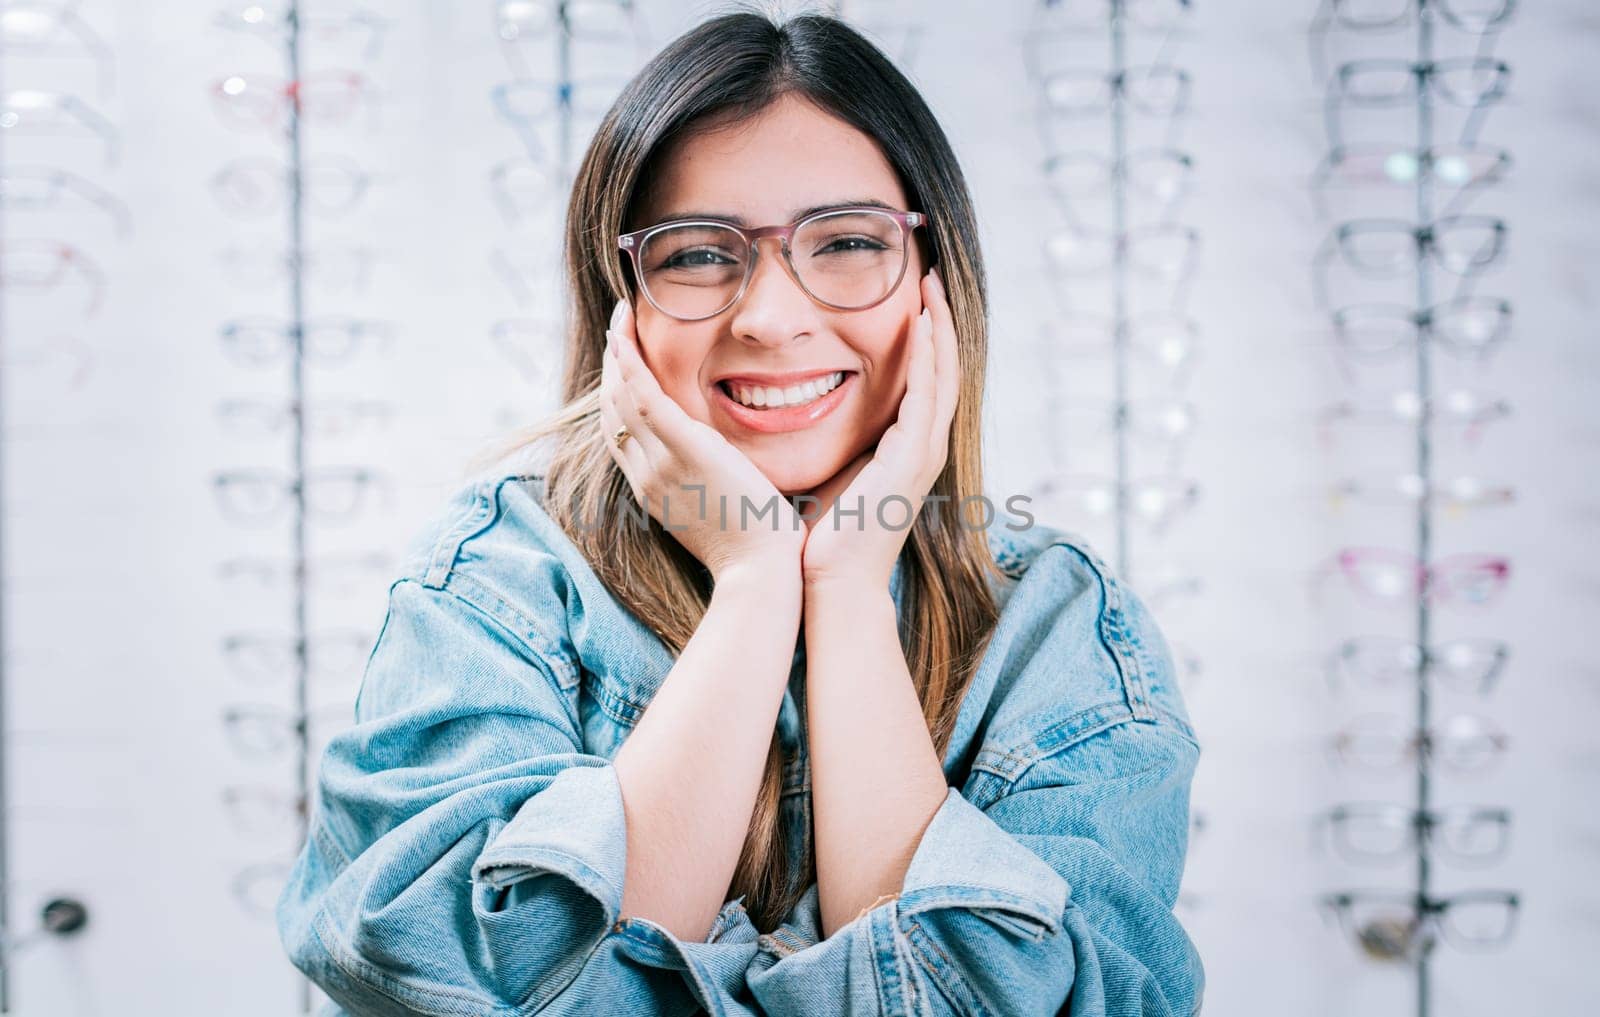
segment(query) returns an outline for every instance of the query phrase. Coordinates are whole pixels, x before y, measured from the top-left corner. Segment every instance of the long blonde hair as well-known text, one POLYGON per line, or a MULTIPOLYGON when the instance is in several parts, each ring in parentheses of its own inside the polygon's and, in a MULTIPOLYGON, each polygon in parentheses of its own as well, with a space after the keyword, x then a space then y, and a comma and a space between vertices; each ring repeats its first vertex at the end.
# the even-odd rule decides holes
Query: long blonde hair
MULTIPOLYGON (((796 92, 876 139, 903 182, 912 207, 929 215, 924 262, 938 264, 955 320, 962 380, 946 466, 929 494, 945 496, 926 504, 908 533, 903 561, 900 638, 936 750, 945 755, 958 710, 998 616, 990 581, 1000 574, 979 524, 963 523, 962 506, 982 494, 981 416, 987 343, 987 289, 970 195, 948 140, 915 88, 876 47, 840 20, 814 13, 781 20, 759 11, 737 11, 705 21, 664 48, 627 85, 596 131, 575 178, 565 225, 565 267, 569 301, 561 409, 502 439, 485 458, 503 458, 551 441, 544 467, 547 509, 582 551, 605 587, 679 654, 706 613, 710 574, 651 517, 647 526, 577 524, 586 507, 632 504, 631 490, 604 443, 597 399, 605 331, 615 301, 635 295, 630 269, 614 239, 632 225, 639 181, 648 180, 652 157, 661 145, 692 128, 754 115, 785 93, 796 92)), ((815 857, 807 850, 798 868, 791 865, 780 818, 784 753, 775 729, 748 834, 731 884, 758 930, 775 929, 815 879, 815 857)))

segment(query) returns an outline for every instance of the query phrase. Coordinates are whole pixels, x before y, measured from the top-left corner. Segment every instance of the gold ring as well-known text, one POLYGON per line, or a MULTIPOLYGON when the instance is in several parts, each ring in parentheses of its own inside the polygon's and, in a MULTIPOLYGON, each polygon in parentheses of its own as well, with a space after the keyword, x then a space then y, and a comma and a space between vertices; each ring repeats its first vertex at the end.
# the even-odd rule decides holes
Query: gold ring
POLYGON ((613 436, 613 441, 617 448, 621 448, 624 443, 631 435, 629 429, 624 425, 617 430, 613 436))

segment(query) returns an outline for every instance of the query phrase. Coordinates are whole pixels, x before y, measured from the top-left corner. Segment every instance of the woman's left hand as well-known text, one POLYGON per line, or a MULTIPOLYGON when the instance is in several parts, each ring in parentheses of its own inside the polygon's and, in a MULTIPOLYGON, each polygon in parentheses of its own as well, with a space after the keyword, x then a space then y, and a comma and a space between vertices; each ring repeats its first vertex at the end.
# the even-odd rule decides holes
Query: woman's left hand
POLYGON ((947 464, 950 427, 959 394, 960 377, 953 317, 935 269, 921 279, 924 310, 911 327, 908 380, 895 423, 887 428, 876 447, 854 460, 842 473, 853 477, 839 498, 839 507, 852 513, 836 519, 831 495, 823 495, 802 550, 802 573, 807 587, 842 580, 884 590, 924 498, 947 464))

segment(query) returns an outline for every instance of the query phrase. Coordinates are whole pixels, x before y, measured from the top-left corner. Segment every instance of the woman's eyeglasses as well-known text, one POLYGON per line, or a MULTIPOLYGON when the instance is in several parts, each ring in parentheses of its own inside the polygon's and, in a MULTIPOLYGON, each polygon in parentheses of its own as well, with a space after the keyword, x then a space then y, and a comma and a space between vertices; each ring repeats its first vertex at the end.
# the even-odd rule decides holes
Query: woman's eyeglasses
POLYGON ((662 313, 682 321, 705 320, 729 309, 744 295, 754 270, 760 239, 775 237, 789 274, 814 301, 837 310, 864 310, 884 301, 897 287, 908 266, 911 231, 927 222, 924 213, 865 206, 847 206, 823 210, 784 225, 745 228, 715 220, 672 220, 618 236, 618 246, 629 253, 637 281, 647 300, 662 313))

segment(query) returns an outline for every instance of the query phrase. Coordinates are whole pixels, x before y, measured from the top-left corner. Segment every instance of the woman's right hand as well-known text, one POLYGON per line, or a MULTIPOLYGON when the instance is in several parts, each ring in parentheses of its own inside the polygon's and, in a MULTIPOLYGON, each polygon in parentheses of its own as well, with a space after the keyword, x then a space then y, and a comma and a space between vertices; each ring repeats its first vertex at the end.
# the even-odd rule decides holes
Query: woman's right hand
POLYGON ((662 388, 640 352, 632 309, 624 299, 618 303, 604 356, 600 387, 600 416, 607 446, 641 505, 718 579, 729 566, 751 564, 759 568, 787 562, 798 569, 806 531, 794 508, 749 458, 715 429, 689 416, 662 388), (612 436, 624 425, 632 435, 618 448, 612 436), (740 498, 748 498, 752 511, 742 514, 740 498), (776 505, 776 527, 773 518, 769 505, 776 505), (721 522, 725 503, 727 523, 721 522))

